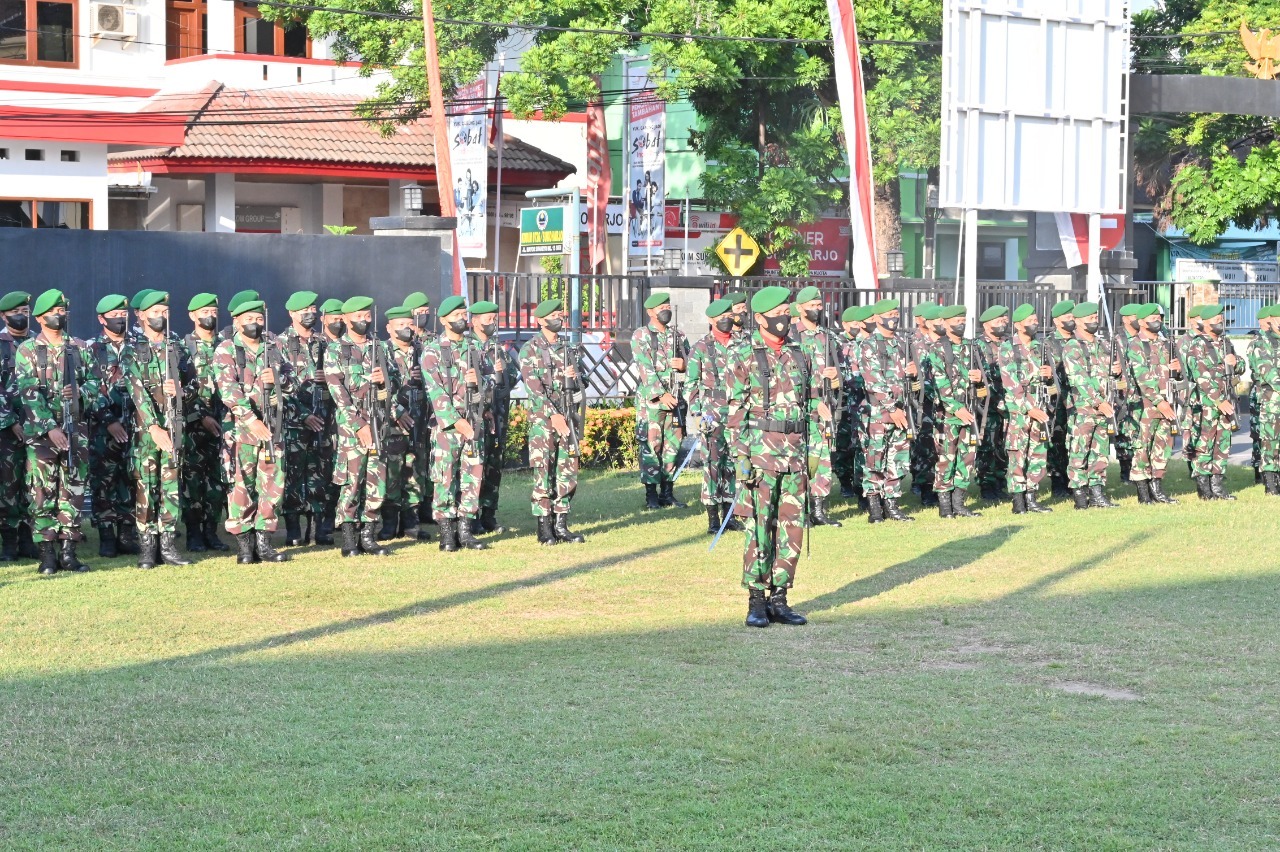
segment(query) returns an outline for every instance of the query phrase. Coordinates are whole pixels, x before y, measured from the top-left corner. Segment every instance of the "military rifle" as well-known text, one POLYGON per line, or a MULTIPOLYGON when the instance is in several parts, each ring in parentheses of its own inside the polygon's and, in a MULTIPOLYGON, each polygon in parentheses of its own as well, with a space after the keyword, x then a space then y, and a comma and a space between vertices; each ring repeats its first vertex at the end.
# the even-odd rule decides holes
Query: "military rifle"
POLYGON ((1227 425, 1233 434, 1237 428, 1237 419, 1235 415, 1235 410, 1237 399, 1235 388, 1235 373, 1233 368, 1227 364, 1227 355, 1235 353, 1226 331, 1224 314, 1224 326, 1220 339, 1221 377, 1223 399, 1232 405, 1232 413, 1227 416, 1227 425))
POLYGON ((172 381, 175 386, 174 394, 165 398, 165 409, 166 429, 172 448, 171 453, 175 470, 181 475, 182 448, 185 423, 185 416, 182 404, 183 388, 181 368, 177 347, 173 345, 168 314, 165 317, 163 341, 164 353, 164 380, 166 384, 172 381))
MULTIPOLYGON (((468 345, 465 358, 465 369, 467 373, 474 372, 477 380, 473 383, 464 377, 464 417, 471 426, 473 434, 471 442, 474 452, 478 455, 484 441, 484 409, 485 395, 483 387, 484 381, 482 368, 481 347, 477 345, 468 345)), ((467 341, 464 335, 463 343, 467 341)))
POLYGON ((972 382, 966 372, 964 379, 967 385, 965 400, 965 407, 975 416, 975 422, 971 428, 967 443, 972 447, 976 447, 984 435, 989 413, 990 395, 986 382, 986 375, 978 351, 979 340, 967 339, 961 342, 967 352, 968 371, 977 371, 983 376, 979 383, 972 382), (979 402, 982 402, 979 416, 979 402))
POLYGON ((381 370, 383 375, 383 388, 380 392, 370 375, 365 402, 366 414, 370 429, 371 441, 370 456, 380 456, 383 451, 383 440, 382 429, 379 422, 381 412, 379 402, 388 399, 387 387, 389 380, 385 350, 380 344, 377 335, 377 309, 375 305, 372 309, 372 321, 367 338, 371 347, 371 362, 373 371, 381 370))
MULTIPOLYGON (((922 385, 919 375, 919 368, 917 364, 917 375, 912 377, 904 371, 903 397, 899 401, 903 407, 907 418, 906 438, 911 441, 918 434, 919 426, 919 413, 916 400, 916 393, 922 390, 922 385)), ((915 364, 914 339, 914 331, 909 330, 903 333, 904 338, 906 365, 915 364)))
POLYGON ((63 387, 71 389, 70 400, 66 395, 62 395, 61 402, 61 410, 62 428, 68 442, 68 469, 74 469, 77 463, 75 425, 77 417, 79 402, 79 390, 76 371, 72 361, 72 347, 69 341, 64 341, 63 368, 63 387))
POLYGON ((578 349, 569 342, 569 337, 563 339, 562 360, 562 372, 564 379, 561 390, 560 412, 565 418, 570 430, 570 445, 575 451, 579 449, 583 422, 581 418, 581 408, 585 401, 585 394, 582 389, 582 381, 580 375, 570 379, 567 374, 569 367, 573 366, 576 372, 579 361, 578 349))
POLYGON ((263 337, 264 355, 267 366, 277 381, 269 385, 264 384, 264 420, 271 434, 267 447, 268 460, 273 461, 275 457, 275 448, 284 432, 284 396, 279 387, 279 376, 274 375, 280 369, 283 359, 276 346, 274 338, 269 335, 269 324, 267 310, 264 303, 263 311, 264 321, 263 337))

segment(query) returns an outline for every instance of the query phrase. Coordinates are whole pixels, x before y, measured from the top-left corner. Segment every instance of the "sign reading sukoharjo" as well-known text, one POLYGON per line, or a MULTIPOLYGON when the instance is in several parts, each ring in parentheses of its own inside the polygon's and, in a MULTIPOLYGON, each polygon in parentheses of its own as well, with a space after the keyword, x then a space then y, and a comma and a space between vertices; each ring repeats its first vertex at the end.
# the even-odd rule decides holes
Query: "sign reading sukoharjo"
POLYGON ((552 207, 526 208, 521 210, 519 252, 520 256, 564 254, 565 249, 564 208, 560 206, 552 207))

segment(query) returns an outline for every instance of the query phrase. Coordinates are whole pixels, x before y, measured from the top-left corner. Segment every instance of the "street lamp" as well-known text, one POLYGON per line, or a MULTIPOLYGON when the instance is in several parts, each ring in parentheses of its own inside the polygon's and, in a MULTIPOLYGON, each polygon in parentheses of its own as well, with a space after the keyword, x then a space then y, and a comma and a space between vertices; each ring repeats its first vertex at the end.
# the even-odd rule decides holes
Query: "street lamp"
POLYGON ((891 250, 886 252, 886 255, 889 271, 892 277, 899 277, 904 269, 904 262, 905 256, 903 251, 899 250, 891 250))
POLYGON ((421 215, 423 208, 423 187, 415 182, 402 186, 402 199, 403 205, 406 215, 421 215))

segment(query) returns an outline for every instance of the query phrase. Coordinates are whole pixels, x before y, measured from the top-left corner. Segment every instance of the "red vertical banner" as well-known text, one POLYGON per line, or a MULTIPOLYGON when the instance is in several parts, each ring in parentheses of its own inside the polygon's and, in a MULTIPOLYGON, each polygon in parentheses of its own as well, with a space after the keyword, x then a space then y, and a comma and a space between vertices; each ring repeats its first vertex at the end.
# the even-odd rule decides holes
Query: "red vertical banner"
POLYGON ((872 173, 869 130, 866 109, 864 84, 858 46, 853 0, 827 0, 833 38, 833 53, 835 77, 850 170, 850 219, 853 251, 851 269, 857 287, 871 289, 878 287, 878 273, 876 267, 876 236, 874 227, 872 173))
POLYGON ((607 254, 607 210, 612 179, 604 106, 598 95, 587 104, 587 213, 588 259, 590 273, 597 274, 605 262, 607 254))

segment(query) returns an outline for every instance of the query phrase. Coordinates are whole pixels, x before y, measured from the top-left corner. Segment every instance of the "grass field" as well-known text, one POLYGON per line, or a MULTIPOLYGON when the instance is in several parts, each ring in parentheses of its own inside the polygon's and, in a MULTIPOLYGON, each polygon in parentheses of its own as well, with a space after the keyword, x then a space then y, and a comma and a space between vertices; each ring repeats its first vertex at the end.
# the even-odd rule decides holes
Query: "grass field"
MULTIPOLYGON (((591 474, 581 485, 574 518, 589 544, 540 549, 531 537, 527 478, 509 477, 503 514, 521 528, 484 553, 444 556, 433 545, 398 543, 391 558, 346 560, 312 547, 284 565, 239 567, 226 557, 143 573, 123 559, 45 581, 29 562, 0 569, 0 846, 68 848, 813 849, 904 848, 1251 849, 1280 846, 1279 503, 1235 472, 1230 485, 1246 489, 1236 504, 1195 502, 1184 475, 1172 480, 1182 506, 1075 512, 1017 518, 1001 505, 974 521, 943 522, 930 512, 913 525, 869 526, 842 504, 843 529, 817 529, 790 601, 812 619, 807 627, 746 630, 737 535, 708 555, 705 519, 694 510, 645 513, 635 475, 591 474)), ((694 501, 695 475, 676 491, 694 501)))

